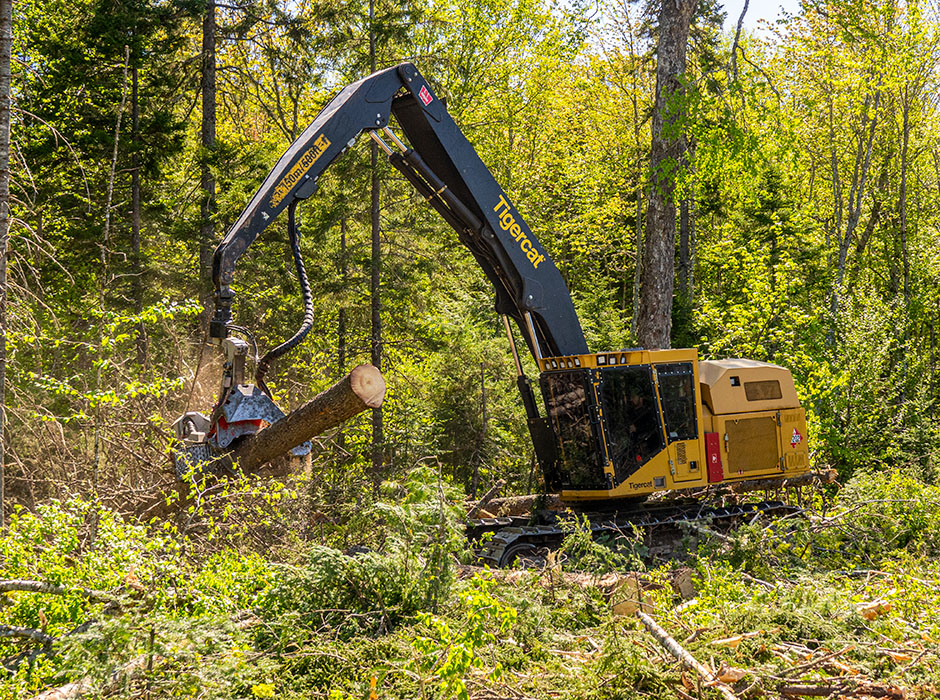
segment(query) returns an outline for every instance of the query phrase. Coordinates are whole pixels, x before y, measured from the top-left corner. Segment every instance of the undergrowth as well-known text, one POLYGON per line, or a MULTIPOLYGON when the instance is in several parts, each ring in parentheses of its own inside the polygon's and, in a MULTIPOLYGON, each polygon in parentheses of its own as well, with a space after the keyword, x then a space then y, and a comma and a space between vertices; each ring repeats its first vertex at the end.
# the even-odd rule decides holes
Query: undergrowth
MULTIPOLYGON (((298 537, 260 552, 249 536, 198 510, 187 517, 188 529, 134 523, 95 503, 79 500, 46 503, 33 513, 16 510, 0 543, 1 578, 46 582, 65 588, 51 594, 11 590, 0 598, 1 629, 26 628, 49 636, 49 644, 9 636, 0 642, 6 673, 0 680, 0 697, 28 698, 45 688, 82 680, 100 697, 307 698, 481 698, 488 697, 663 698, 699 689, 632 616, 613 615, 609 593, 594 583, 603 575, 644 568, 646 610, 699 660, 712 666, 742 669, 734 689, 742 697, 777 697, 780 685, 795 680, 819 683, 873 682, 905 688, 911 697, 933 697, 939 684, 940 593, 940 492, 902 471, 863 475, 846 484, 831 503, 811 516, 742 526, 727 539, 703 539, 685 562, 652 562, 632 540, 592 542, 584 525, 574 525, 562 551, 543 571, 489 572, 460 564, 467 558, 455 493, 434 469, 419 468, 399 483, 385 484, 378 500, 362 502, 321 537, 298 537), (678 567, 692 567, 695 600, 684 602, 671 584, 678 567), (209 547, 204 535, 215 525, 220 534, 209 547)), ((293 492, 279 505, 289 513, 303 497, 293 492)))

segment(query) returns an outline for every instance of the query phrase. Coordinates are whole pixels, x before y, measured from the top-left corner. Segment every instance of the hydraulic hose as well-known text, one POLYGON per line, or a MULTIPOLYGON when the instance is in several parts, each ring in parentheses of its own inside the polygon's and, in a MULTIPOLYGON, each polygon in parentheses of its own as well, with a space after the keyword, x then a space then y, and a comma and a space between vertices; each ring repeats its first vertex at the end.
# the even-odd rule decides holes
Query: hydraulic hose
POLYGON ((313 324, 314 311, 312 295, 300 247, 300 237, 295 218, 295 210, 298 200, 294 200, 288 207, 288 232, 294 261, 301 288, 304 305, 304 317, 302 325, 292 337, 269 351, 258 362, 255 375, 255 384, 270 398, 271 394, 264 380, 272 362, 293 349, 303 340, 312 328, 313 324))

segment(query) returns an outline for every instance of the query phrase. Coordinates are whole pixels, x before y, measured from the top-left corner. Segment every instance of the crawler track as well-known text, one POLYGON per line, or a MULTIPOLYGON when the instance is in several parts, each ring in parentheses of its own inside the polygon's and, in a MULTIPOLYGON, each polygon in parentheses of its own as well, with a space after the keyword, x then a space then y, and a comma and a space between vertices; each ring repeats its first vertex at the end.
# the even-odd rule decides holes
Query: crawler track
POLYGON ((542 517, 546 520, 539 524, 532 524, 532 519, 527 517, 504 517, 475 519, 468 522, 467 533, 471 540, 478 541, 487 533, 494 533, 481 547, 478 554, 481 561, 493 567, 509 566, 519 554, 539 548, 556 549, 570 531, 572 518, 587 518, 594 538, 606 534, 616 535, 635 529, 647 530, 660 526, 677 527, 684 523, 753 519, 755 515, 765 514, 777 517, 801 512, 801 508, 776 501, 763 502, 715 507, 704 506, 698 503, 684 503, 638 507, 628 511, 573 514, 569 513, 552 513, 542 517))

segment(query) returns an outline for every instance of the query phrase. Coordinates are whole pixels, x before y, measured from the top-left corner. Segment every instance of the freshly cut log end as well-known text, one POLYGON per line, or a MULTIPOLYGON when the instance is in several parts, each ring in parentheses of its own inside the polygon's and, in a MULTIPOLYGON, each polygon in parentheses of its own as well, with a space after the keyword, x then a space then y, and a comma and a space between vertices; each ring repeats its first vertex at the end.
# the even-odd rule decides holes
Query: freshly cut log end
POLYGON ((386 390, 386 383, 380 371, 371 364, 364 364, 358 366, 351 371, 349 375, 350 389, 363 403, 367 408, 380 408, 383 402, 386 390))

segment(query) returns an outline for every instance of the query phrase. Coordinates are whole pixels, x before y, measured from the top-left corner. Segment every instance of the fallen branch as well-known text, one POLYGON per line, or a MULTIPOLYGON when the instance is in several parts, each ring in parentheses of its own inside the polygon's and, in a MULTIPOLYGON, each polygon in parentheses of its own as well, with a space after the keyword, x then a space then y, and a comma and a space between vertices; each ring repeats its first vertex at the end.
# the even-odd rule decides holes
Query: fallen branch
MULTIPOLYGON (((94 690, 94 680, 90 677, 85 677, 77 681, 55 688, 44 691, 35 696, 30 700, 71 700, 87 694, 94 690)), ((150 666, 156 657, 146 654, 136 658, 113 671, 108 682, 103 690, 102 695, 116 688, 125 677, 133 672, 150 666)))
POLYGON ((783 695, 794 697, 829 697, 835 695, 842 697, 856 696, 868 698, 888 698, 892 700, 904 700, 907 695, 903 689, 897 686, 865 682, 854 684, 850 682, 845 682, 832 685, 791 685, 779 687, 779 692, 783 695))
POLYGON ((116 598, 104 592, 82 587, 67 587, 43 582, 27 580, 0 580, 0 593, 19 591, 58 595, 68 595, 77 594, 96 602, 115 603, 121 602, 116 598))
POLYGON ((24 627, 5 625, 0 625, 0 638, 19 638, 30 639, 45 645, 51 645, 56 639, 39 630, 24 627))
POLYGON ((797 685, 783 686, 779 688, 780 693, 784 695, 808 697, 828 697, 837 691, 842 691, 842 687, 829 685, 821 686, 797 685))
POLYGON ((797 675, 813 668, 821 664, 836 658, 846 653, 855 649, 855 645, 850 645, 837 652, 830 653, 785 670, 781 675, 786 676, 797 675))
POLYGON ((637 615, 645 627, 656 640, 686 667, 696 672, 710 687, 714 687, 728 700, 738 700, 737 696, 727 684, 721 682, 712 672, 699 662, 647 614, 641 611, 637 611, 637 615))

